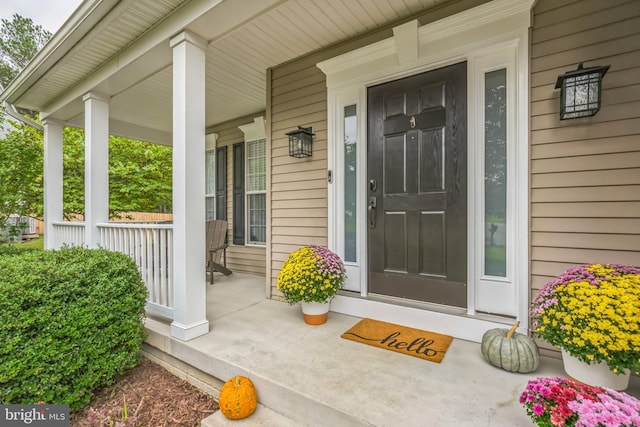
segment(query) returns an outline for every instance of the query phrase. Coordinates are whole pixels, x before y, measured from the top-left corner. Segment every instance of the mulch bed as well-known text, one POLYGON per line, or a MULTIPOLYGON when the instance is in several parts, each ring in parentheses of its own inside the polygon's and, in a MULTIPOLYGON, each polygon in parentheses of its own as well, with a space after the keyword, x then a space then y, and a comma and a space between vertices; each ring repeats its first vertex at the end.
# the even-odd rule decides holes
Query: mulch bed
POLYGON ((219 409, 217 401, 211 396, 204 393, 187 382, 178 378, 165 369, 143 357, 140 364, 116 379, 113 384, 97 391, 88 406, 71 414, 71 426, 112 426, 116 427, 143 426, 199 426, 201 421, 219 409), (127 411, 127 417, 122 416, 125 406, 127 411))

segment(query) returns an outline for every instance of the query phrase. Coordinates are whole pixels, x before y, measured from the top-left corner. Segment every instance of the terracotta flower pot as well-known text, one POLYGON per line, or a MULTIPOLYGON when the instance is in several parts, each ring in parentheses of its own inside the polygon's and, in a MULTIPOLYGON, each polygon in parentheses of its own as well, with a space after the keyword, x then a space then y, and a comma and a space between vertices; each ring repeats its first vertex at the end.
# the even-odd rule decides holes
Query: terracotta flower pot
POLYGON ((328 313, 330 305, 330 302, 328 301, 322 303, 316 302, 306 302, 302 301, 301 305, 305 323, 312 325, 320 325, 326 323, 328 317, 328 313))

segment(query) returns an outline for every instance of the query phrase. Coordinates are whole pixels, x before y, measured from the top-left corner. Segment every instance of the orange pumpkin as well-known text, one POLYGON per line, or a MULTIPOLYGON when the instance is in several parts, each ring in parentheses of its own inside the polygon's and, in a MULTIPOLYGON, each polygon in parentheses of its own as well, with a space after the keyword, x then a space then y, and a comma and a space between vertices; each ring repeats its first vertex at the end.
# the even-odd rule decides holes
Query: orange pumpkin
POLYGON ((224 384, 220 391, 219 406, 222 413, 229 419, 242 419, 251 415, 255 410, 257 406, 257 397, 254 385, 249 378, 241 376, 235 376, 224 384))

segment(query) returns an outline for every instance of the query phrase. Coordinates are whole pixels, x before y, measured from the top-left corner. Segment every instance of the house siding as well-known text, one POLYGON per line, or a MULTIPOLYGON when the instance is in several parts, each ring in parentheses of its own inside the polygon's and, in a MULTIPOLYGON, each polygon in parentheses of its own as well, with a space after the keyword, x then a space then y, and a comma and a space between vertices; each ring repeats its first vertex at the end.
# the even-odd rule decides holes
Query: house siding
MULTIPOLYGON (((531 128, 530 149, 531 299, 535 296, 541 287, 567 268, 583 263, 624 263, 638 265, 640 258, 640 78, 640 8, 637 1, 560 0, 539 0, 534 8, 531 38, 531 128), (602 107, 595 117, 559 121, 559 91, 554 89, 557 76, 575 68, 582 61, 586 66, 611 65, 603 80, 602 107)), ((541 343, 546 350, 551 348, 541 343)))
POLYGON ((304 245, 311 244, 328 245, 327 138, 327 92, 325 75, 317 68, 316 63, 393 36, 392 27, 417 18, 421 26, 486 2, 486 0, 468 0, 448 3, 364 35, 271 69, 266 83, 270 89, 269 106, 271 145, 271 160, 270 173, 271 191, 268 248, 271 254, 267 274, 271 279, 271 298, 278 298, 282 295, 275 287, 278 274, 289 253, 304 245), (299 159, 288 156, 288 139, 285 134, 298 126, 312 126, 315 135, 313 142, 313 156, 306 159, 299 159))
POLYGON ((227 153, 227 220, 229 225, 228 234, 229 246, 227 250, 227 267, 234 272, 241 272, 264 276, 266 273, 266 247, 262 246, 246 245, 235 245, 232 238, 233 234, 232 224, 233 212, 233 149, 232 151, 233 144, 244 141, 244 134, 239 128, 239 126, 248 124, 253 122, 255 117, 264 116, 265 112, 258 112, 258 113, 223 123, 207 129, 207 133, 216 132, 218 136, 216 147, 228 146, 227 153))

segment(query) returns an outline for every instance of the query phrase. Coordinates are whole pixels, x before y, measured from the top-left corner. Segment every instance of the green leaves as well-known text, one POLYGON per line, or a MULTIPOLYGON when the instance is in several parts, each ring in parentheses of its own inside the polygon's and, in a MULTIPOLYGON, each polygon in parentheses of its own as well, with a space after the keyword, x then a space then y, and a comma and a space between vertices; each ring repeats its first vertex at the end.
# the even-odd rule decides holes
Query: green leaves
POLYGON ((45 44, 52 34, 39 25, 35 25, 30 18, 25 18, 17 14, 14 14, 11 21, 4 19, 1 20, 0 31, 0 83, 4 88, 13 80, 20 70, 24 68, 28 63, 45 44))
MULTIPOLYGON (((113 136, 110 139, 109 169, 110 201, 110 215, 117 218, 119 212, 135 211, 158 212, 170 212, 172 205, 172 148, 113 136)), ((41 132, 24 124, 11 122, 15 129, 0 140, 0 229, 11 213, 42 218, 43 206, 43 162, 44 158, 43 137, 41 132)), ((64 214, 67 219, 75 219, 84 214, 84 198, 85 194, 84 181, 84 130, 68 127, 64 129, 63 144, 63 161, 64 165, 63 186, 63 204, 64 214)))
POLYGON ((8 245, 0 245, 0 340, 3 344, 0 349, 0 401, 4 403, 32 403, 38 401, 70 405, 73 410, 88 404, 94 389, 110 383, 115 376, 136 365, 144 337, 143 318, 147 292, 135 262, 125 255, 100 249, 68 248, 57 251, 21 251, 5 249, 8 245))
POLYGON ((42 185, 43 165, 43 155, 42 134, 29 126, 19 123, 11 122, 15 129, 0 140, 0 228, 4 223, 10 214, 42 216, 43 189, 42 185))

